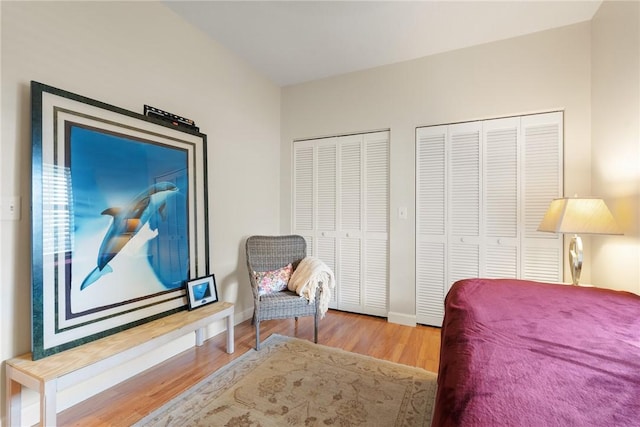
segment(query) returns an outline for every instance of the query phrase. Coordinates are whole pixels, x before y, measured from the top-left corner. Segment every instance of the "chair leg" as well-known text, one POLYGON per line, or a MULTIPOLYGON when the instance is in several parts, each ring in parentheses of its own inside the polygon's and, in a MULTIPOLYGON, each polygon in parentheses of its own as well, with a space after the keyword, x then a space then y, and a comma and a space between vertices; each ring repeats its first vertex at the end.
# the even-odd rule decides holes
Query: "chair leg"
POLYGON ((314 316, 314 341, 317 345, 318 341, 318 328, 319 316, 317 312, 316 313, 314 316))
POLYGON ((256 340, 256 350, 257 352, 260 348, 260 333, 259 326, 260 322, 256 320, 255 322, 256 340))

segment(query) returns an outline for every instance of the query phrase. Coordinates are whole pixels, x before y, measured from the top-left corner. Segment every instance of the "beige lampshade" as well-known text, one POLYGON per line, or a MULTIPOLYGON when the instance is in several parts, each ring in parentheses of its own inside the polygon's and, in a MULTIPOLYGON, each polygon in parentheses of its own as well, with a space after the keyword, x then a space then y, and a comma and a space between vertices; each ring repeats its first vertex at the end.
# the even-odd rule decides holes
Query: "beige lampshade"
POLYGON ((592 198, 560 198, 552 201, 543 219, 538 228, 538 231, 554 232, 559 233, 592 234, 623 234, 607 206, 602 199, 592 198))

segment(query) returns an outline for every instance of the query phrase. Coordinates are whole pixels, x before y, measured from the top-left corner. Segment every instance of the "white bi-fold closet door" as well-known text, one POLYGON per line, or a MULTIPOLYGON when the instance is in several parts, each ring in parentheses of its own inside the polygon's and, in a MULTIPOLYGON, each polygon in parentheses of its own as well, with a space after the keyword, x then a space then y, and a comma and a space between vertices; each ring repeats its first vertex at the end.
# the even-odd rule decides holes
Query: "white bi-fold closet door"
POLYGON ((516 278, 554 282, 562 281, 562 239, 556 234, 538 232, 537 228, 551 200, 562 196, 562 182, 563 116, 561 112, 548 113, 418 128, 416 132, 416 315, 418 323, 440 326, 442 322, 444 297, 455 281, 471 277, 516 278))
POLYGON ((309 254, 321 258, 336 274, 337 286, 330 307, 342 310, 387 317, 388 311, 388 280, 389 168, 389 131, 297 141, 293 144, 293 233, 301 235, 307 240, 309 254))

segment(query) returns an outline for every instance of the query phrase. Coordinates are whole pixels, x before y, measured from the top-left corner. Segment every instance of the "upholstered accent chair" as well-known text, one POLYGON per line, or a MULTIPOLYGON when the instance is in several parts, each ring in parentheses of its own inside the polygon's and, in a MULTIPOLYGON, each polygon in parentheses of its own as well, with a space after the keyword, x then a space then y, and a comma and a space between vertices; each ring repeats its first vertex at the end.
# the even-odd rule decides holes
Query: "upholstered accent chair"
POLYGON ((297 321, 298 317, 314 316, 314 342, 317 343, 319 318, 318 305, 319 297, 311 305, 306 299, 287 289, 265 291, 261 283, 261 276, 286 269, 289 264, 293 267, 289 271, 294 270, 306 255, 306 242, 302 236, 296 235, 288 235, 284 236, 252 236, 246 239, 246 259, 249 276, 254 299, 254 311, 252 323, 255 327, 256 339, 256 350, 260 349, 260 322, 264 320, 293 318, 297 321))

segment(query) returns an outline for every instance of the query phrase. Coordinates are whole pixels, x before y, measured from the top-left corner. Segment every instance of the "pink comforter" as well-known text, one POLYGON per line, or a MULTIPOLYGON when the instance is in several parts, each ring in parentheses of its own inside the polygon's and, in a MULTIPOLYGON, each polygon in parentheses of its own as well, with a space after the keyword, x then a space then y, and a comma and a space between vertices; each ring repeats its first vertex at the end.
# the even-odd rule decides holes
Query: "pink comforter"
POLYGON ((640 296, 624 292, 513 280, 468 279, 455 283, 446 297, 436 404, 432 426, 640 426, 640 296))

